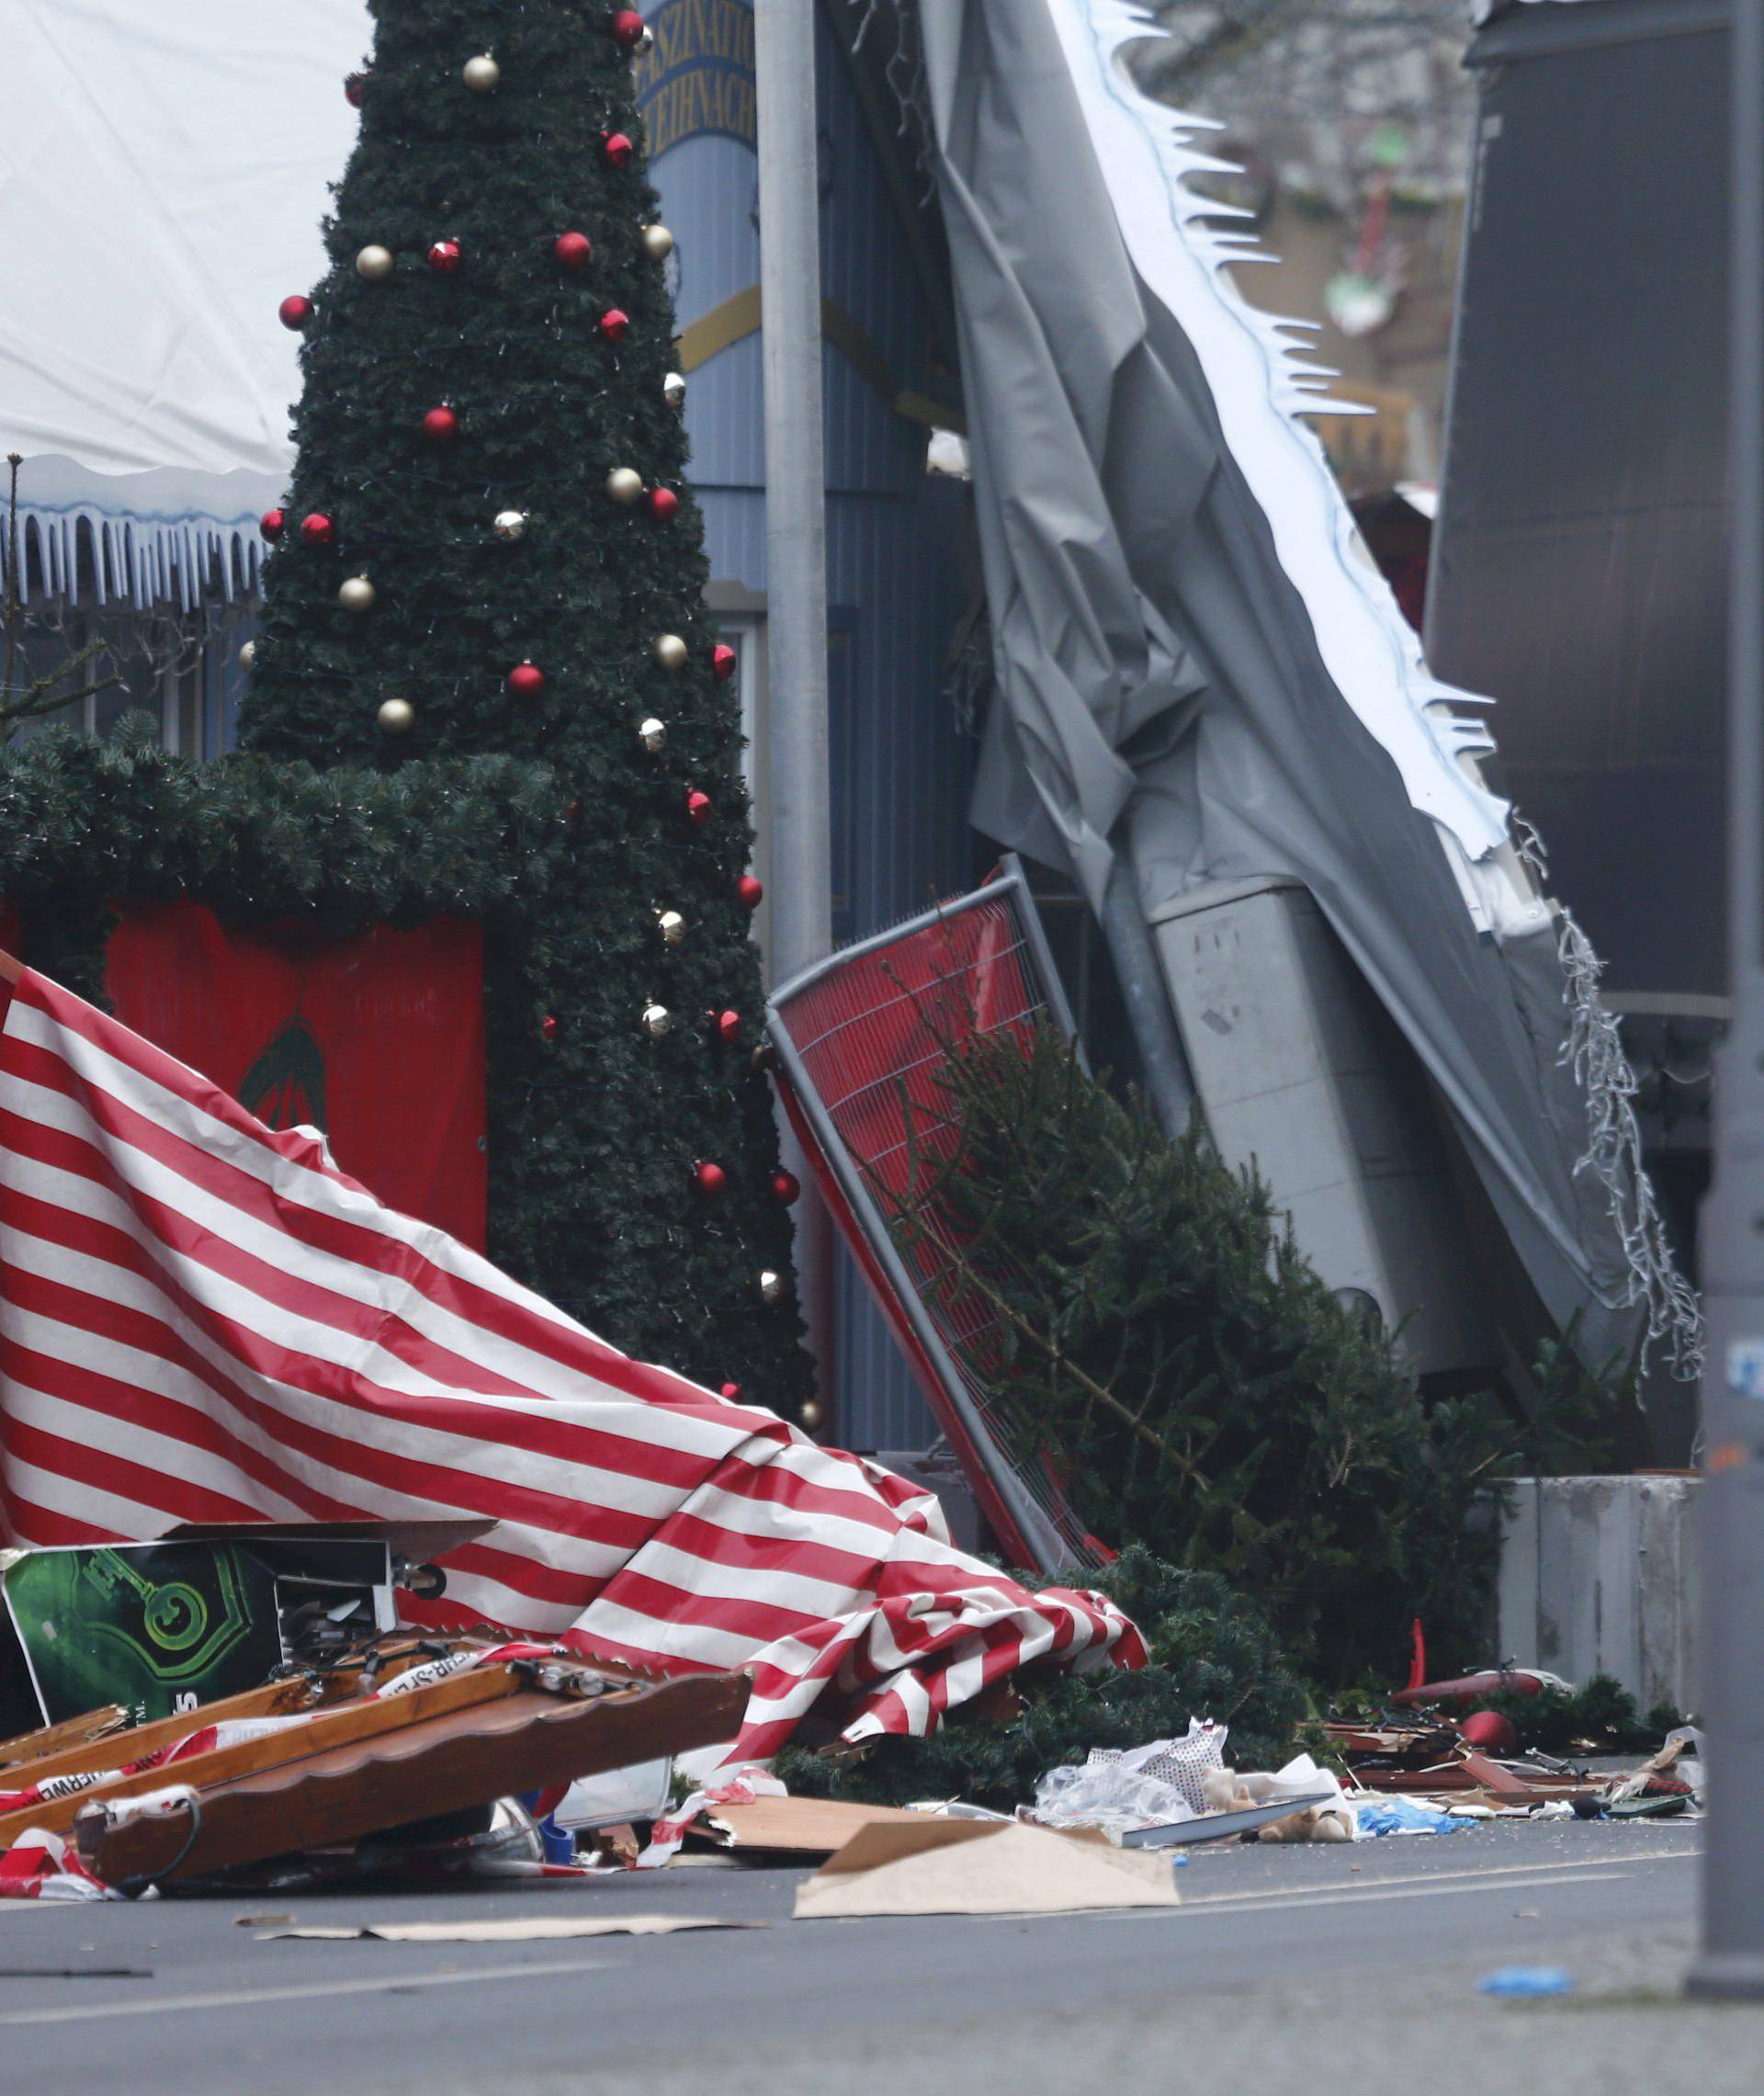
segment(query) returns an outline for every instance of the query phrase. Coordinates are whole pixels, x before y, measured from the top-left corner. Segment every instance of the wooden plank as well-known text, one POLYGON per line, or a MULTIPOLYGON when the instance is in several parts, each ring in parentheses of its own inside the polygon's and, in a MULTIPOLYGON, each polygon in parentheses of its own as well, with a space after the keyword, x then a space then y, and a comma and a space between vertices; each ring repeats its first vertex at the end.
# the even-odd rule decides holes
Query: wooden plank
POLYGON ((842 1848, 860 1828, 877 1822, 923 1825, 927 1815, 902 1809, 845 1801, 787 1796, 756 1798, 752 1803, 707 1806, 695 1824, 694 1832, 707 1832, 729 1851, 828 1856, 842 1848))
MULTIPOLYGON (((437 1715, 507 1698, 525 1686, 522 1678, 506 1666, 486 1666, 461 1672, 403 1694, 348 1701, 314 1709, 304 1725, 130 1775, 0 1817, 0 1852, 31 1826, 64 1834, 81 1806, 94 1798, 124 1798, 179 1783, 198 1786, 282 1766, 328 1747, 338 1747, 401 1729, 437 1715)), ((198 1707, 179 1720, 159 1721, 175 1727, 168 1745, 215 1720, 211 1714, 226 1707, 220 1704, 198 1707)), ((107 1743, 115 1750, 130 1747, 133 1735, 107 1743)), ((116 1751, 116 1760, 138 1759, 137 1752, 116 1751)), ((96 1766, 116 1766, 101 1760, 96 1766)))
MULTIPOLYGON (((749 1694, 748 1678, 741 1674, 691 1677, 650 1687, 616 1688, 587 1701, 524 1688, 492 1705, 431 1716, 377 1738, 363 1737, 263 1773, 200 1784, 195 1825, 188 1808, 113 1820, 117 1799, 81 1797, 74 1829, 81 1852, 99 1875, 118 1886, 198 1875, 284 1853, 347 1844, 399 1826, 647 1760, 719 1743, 737 1732, 749 1694)), ((179 1780, 181 1767, 160 1780, 179 1780)))
POLYGON ((10 1769, 128 1729, 128 1713, 122 1705, 113 1704, 24 1733, 0 1743, 0 1768, 10 1769))

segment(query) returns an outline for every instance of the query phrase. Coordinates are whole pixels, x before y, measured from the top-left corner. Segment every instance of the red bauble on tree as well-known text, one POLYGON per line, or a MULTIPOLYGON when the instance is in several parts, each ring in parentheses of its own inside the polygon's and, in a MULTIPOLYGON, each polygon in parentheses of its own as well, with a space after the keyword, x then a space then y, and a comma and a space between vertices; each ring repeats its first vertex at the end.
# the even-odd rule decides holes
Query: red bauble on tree
POLYGON ((741 1025, 741 1014, 731 1008, 713 1012, 709 1014, 713 1030, 722 1043, 731 1045, 739 1039, 741 1025))
POLYGON ((664 487, 655 487, 649 491, 646 500, 649 516, 657 524, 665 524, 674 519, 680 505, 680 498, 673 490, 664 487))
POLYGON ((572 229, 560 233, 553 243, 553 258, 562 266, 574 272, 588 267, 593 258, 592 243, 586 234, 572 229))
POLYGON ((596 331, 602 339, 615 346, 622 344, 629 334, 630 323, 629 316, 621 309, 613 306, 603 312, 596 323, 596 331))
POLYGON ((694 1168, 695 1184, 700 1193, 708 1197, 719 1196, 726 1188, 727 1175, 722 1166, 711 1161, 698 1161, 694 1168))
POLYGON ((542 1040, 548 1044, 554 1042, 560 1030, 560 1023, 555 1015, 546 1014, 540 1021, 539 1030, 542 1040))
POLYGON ((314 309, 311 299, 303 295, 295 294, 283 299, 278 309, 278 316, 285 328, 297 332, 302 329, 311 317, 314 309))
POLYGON ((616 42, 628 51, 636 50, 644 40, 646 26, 642 14, 632 8, 620 8, 615 12, 608 26, 610 33, 616 42))
POLYGON ((741 907, 750 912, 756 910, 763 899, 763 886, 757 878, 750 874, 745 874, 739 878, 736 888, 737 898, 741 907))
POLYGON ((274 543, 282 537, 286 524, 286 513, 282 508, 277 507, 266 510, 260 518, 259 529, 264 540, 274 543))
POLYGON ((334 541, 335 528, 333 519, 323 513, 314 512, 303 517, 300 529, 302 540, 309 546, 322 548, 330 546, 334 541))
POLYGON ((437 275, 449 276, 457 274, 462 266, 463 253, 461 244, 457 239, 446 238, 433 243, 427 251, 426 259, 430 269, 437 275))
POLYGON ((713 805, 708 795, 698 789, 690 789, 685 796, 685 812, 690 822, 695 827, 703 827, 709 821, 713 805))
POLYGON ((737 651, 731 646, 723 642, 717 642, 709 651, 710 664, 714 674, 719 681, 728 682, 734 676, 738 663, 737 651))
POLYGON ((739 1401, 741 1393, 740 1385, 732 1381, 724 1381, 720 1387, 719 1394, 726 1400, 731 1402, 739 1401))
POLYGON ((769 1184, 773 1198, 782 1206, 788 1207, 794 1205, 801 1194, 800 1183, 793 1173, 781 1168, 772 1174, 769 1184))
POLYGON ((601 149, 603 158, 606 164, 614 168, 625 168, 632 159, 635 149, 632 140, 621 131, 614 131, 601 133, 601 149))
POLYGON ((546 682, 543 671, 530 661, 525 661, 510 670, 505 680, 506 688, 511 695, 518 698, 528 699, 536 698, 542 691, 546 682))
POLYGON ((423 417, 423 434, 430 442, 438 446, 451 443, 458 434, 459 423, 458 414, 450 405, 444 404, 429 409, 423 417))
POLYGON ((346 76, 344 85, 345 99, 353 108, 361 108, 370 74, 366 71, 356 71, 346 76))

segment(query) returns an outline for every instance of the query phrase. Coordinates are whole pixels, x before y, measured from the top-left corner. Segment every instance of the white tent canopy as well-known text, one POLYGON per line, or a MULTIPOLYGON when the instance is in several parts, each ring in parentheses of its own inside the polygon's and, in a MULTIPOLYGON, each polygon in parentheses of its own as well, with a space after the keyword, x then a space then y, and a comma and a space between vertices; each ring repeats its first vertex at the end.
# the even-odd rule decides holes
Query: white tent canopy
POLYGON ((36 530, 49 586, 73 589, 74 531, 84 518, 96 533, 99 592, 190 600, 217 560, 222 585, 258 559, 256 516, 282 493, 291 456, 287 411, 298 393, 297 339, 277 324, 277 306, 288 292, 308 289, 325 267, 319 224, 352 144, 356 120, 341 85, 372 41, 365 0, 300 0, 293 6, 225 0, 0 0, 0 39, 8 58, 7 122, 0 131, 0 450, 22 453, 21 512, 36 530))

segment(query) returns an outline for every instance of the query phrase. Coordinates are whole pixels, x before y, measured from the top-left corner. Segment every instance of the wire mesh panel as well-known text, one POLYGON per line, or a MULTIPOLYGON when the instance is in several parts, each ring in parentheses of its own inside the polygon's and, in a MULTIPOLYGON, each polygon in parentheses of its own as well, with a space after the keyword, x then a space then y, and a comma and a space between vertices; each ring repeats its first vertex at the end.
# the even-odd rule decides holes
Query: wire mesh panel
POLYGON ((941 1075, 948 1053, 978 1037, 1028 1040, 1039 1024, 1071 1025, 1022 874, 1012 862, 989 886, 836 955, 782 987, 770 1006, 769 1033, 786 1087, 786 1101, 840 1226, 925 1388, 925 1394, 1005 1547, 1046 1569, 1096 1558, 1098 1547, 1073 1515, 1047 1452, 1029 1446, 1009 1407, 1004 1338, 994 1300, 964 1278, 958 1223, 928 1191, 956 1151, 960 1135, 941 1075), (913 1229, 896 1234, 888 1222, 910 1199, 913 1229))

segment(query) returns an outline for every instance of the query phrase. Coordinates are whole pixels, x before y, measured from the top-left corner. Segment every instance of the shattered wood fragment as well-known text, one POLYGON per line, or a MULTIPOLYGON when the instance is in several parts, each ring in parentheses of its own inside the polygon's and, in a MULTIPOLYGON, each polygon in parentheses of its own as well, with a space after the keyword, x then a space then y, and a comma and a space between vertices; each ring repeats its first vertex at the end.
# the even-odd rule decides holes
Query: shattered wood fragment
MULTIPOLYGON (((751 1685, 744 1674, 697 1676, 651 1687, 616 1686, 594 1699, 565 1698, 520 1685, 496 1701, 441 1710, 426 1701, 440 1690, 492 1677, 487 1673, 462 1675, 387 1704, 409 1721, 237 1776, 193 1762, 168 1773, 184 1780, 186 1801, 140 1805, 114 1796, 81 1799, 74 1825, 83 1858, 105 1882, 122 1886, 201 1875, 279 1854, 352 1843, 374 1833, 641 1761, 718 1744, 738 1729, 751 1685)), ((316 1738, 336 1728, 322 1715, 311 1723, 316 1738)))
MULTIPOLYGON (((128 1713, 122 1705, 112 1704, 0 1741, 0 1768, 11 1770, 106 1738, 128 1728, 128 1713)), ((17 1787, 9 1782, 6 1787, 17 1787)))

